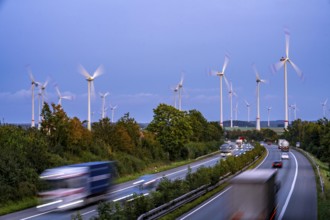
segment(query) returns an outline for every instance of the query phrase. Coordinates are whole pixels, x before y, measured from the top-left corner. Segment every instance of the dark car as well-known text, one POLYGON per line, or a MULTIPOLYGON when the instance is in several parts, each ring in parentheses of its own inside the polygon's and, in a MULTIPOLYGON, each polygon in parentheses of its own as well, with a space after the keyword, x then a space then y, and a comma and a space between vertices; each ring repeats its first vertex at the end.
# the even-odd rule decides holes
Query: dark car
POLYGON ((281 162, 283 161, 275 161, 272 163, 272 167, 275 168, 282 168, 283 163, 281 162))

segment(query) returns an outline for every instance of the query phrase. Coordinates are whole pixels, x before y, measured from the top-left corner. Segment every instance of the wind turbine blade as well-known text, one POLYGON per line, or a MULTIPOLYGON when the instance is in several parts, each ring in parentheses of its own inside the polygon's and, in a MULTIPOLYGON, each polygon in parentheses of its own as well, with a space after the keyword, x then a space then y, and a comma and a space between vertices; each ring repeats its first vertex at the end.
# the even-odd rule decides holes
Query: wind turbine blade
POLYGON ((62 96, 61 98, 63 99, 72 100, 72 96, 62 96))
POLYGON ((328 100, 328 98, 324 101, 324 105, 326 105, 328 100))
POLYGON ((31 66, 28 66, 26 67, 29 75, 30 80, 33 82, 35 82, 34 75, 33 77, 32 71, 30 67, 31 66))
POLYGON ((250 105, 245 99, 244 101, 247 106, 251 106, 250 105))
POLYGON ((92 77, 86 70, 82 65, 79 65, 79 71, 84 77, 85 75, 86 80, 87 79, 92 77))
POLYGON ((222 70, 222 73, 224 73, 229 62, 229 56, 227 55, 225 55, 225 58, 222 70))
POLYGON ((280 61, 278 62, 274 64, 273 64, 271 69, 274 74, 276 72, 283 67, 284 63, 284 61, 280 61))
POLYGON ((209 73, 208 74, 213 76, 217 76, 218 75, 218 71, 211 70, 207 72, 209 73))
POLYGON ((284 29, 285 37, 285 46, 286 58, 290 57, 289 56, 289 47, 290 33, 288 29, 286 28, 284 29))
POLYGON ((109 95, 111 93, 107 92, 104 94, 105 97, 109 95))
POLYGON ((103 74, 103 65, 100 65, 96 71, 94 73, 92 77, 94 79, 99 76, 103 74))
POLYGON ((61 93, 60 92, 58 86, 55 86, 55 89, 59 97, 61 97, 61 93))
POLYGON ((43 85, 44 90, 47 86, 49 82, 49 80, 48 78, 44 84, 43 85))
POLYGON ((182 73, 181 79, 179 85, 182 86, 183 86, 184 76, 182 73))
POLYGON ((255 64, 252 64, 252 66, 254 70, 256 76, 256 80, 260 80, 260 77, 257 69, 255 64))
POLYGON ((293 68, 296 72, 299 77, 302 78, 303 78, 303 74, 301 70, 298 68, 296 64, 294 64, 291 60, 289 61, 293 68))
POLYGON ((230 91, 230 86, 226 76, 224 74, 225 83, 227 87, 228 91, 230 91))

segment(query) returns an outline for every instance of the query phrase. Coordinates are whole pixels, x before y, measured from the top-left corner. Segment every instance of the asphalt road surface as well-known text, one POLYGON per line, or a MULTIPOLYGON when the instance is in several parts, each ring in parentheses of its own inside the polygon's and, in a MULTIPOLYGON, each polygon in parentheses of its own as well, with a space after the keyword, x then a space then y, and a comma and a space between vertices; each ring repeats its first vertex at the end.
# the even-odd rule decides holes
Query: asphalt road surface
MULTIPOLYGON (((313 168, 307 159, 300 153, 292 149, 289 153, 290 159, 283 161, 283 168, 279 169, 278 170, 277 180, 281 183, 281 187, 277 195, 277 213, 275 219, 282 219, 317 220, 317 195, 315 179, 313 168)), ((179 219, 194 219, 225 219, 226 214, 226 210, 229 210, 229 195, 231 188, 230 186, 207 201, 180 217, 179 219)), ((281 153, 277 146, 273 145, 271 146, 267 146, 268 151, 268 155, 258 169, 264 169, 271 168, 273 161, 281 159, 281 153)))

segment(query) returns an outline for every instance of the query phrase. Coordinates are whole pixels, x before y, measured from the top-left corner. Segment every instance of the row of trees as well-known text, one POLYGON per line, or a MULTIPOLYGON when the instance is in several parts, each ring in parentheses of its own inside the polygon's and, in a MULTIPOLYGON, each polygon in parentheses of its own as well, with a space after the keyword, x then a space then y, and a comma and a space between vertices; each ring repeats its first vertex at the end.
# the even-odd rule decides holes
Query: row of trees
POLYGON ((303 121, 299 119, 295 121, 289 126, 287 130, 284 134, 284 137, 292 144, 296 144, 294 143, 300 142, 300 147, 303 149, 308 151, 314 155, 321 160, 330 164, 330 123, 328 119, 324 118, 315 122, 303 121))
POLYGON ((154 111, 154 119, 146 129, 142 130, 136 121, 127 113, 116 123, 111 123, 108 117, 92 125, 92 133, 86 129, 86 124, 75 117, 69 118, 60 105, 49 105, 45 102, 42 113, 41 129, 33 128, 26 129, 20 126, 8 125, 0 125, 0 205, 10 201, 16 201, 28 197, 35 196, 39 187, 39 174, 47 168, 81 162, 103 160, 117 160, 117 171, 119 176, 140 172, 147 168, 177 160, 197 157, 216 150, 220 144, 223 132, 220 126, 216 123, 207 121, 200 112, 193 110, 186 112, 180 111, 168 105, 160 104, 154 111))
MULTIPOLYGON (((148 196, 137 195, 131 200, 121 205, 115 202, 109 202, 101 203, 98 207, 98 216, 91 219, 95 220, 116 219, 137 219, 142 214, 154 208, 166 203, 187 193, 204 185, 213 185, 219 182, 221 177, 227 174, 233 174, 240 170, 253 161, 256 157, 261 155, 266 150, 257 143, 254 149, 239 157, 229 157, 224 160, 219 161, 214 167, 202 167, 193 173, 188 171, 185 179, 179 179, 172 181, 164 177, 160 182, 156 190, 151 192, 148 196)), ((81 216, 78 214, 71 219, 81 219, 81 216)))

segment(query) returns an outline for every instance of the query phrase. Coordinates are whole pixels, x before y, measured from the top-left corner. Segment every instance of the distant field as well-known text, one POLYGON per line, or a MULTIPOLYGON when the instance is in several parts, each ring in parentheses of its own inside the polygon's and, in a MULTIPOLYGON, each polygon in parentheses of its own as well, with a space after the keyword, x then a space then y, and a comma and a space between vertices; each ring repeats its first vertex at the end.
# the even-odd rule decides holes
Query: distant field
MULTIPOLYGON (((251 130, 255 130, 255 128, 253 127, 236 127, 236 126, 232 128, 230 127, 225 127, 225 130, 231 131, 234 130, 239 130, 244 131, 251 130)), ((284 132, 284 128, 280 127, 269 127, 268 129, 270 129, 274 131, 278 134, 280 135, 281 134, 284 132)), ((266 129, 267 128, 260 128, 262 129, 266 129)))

